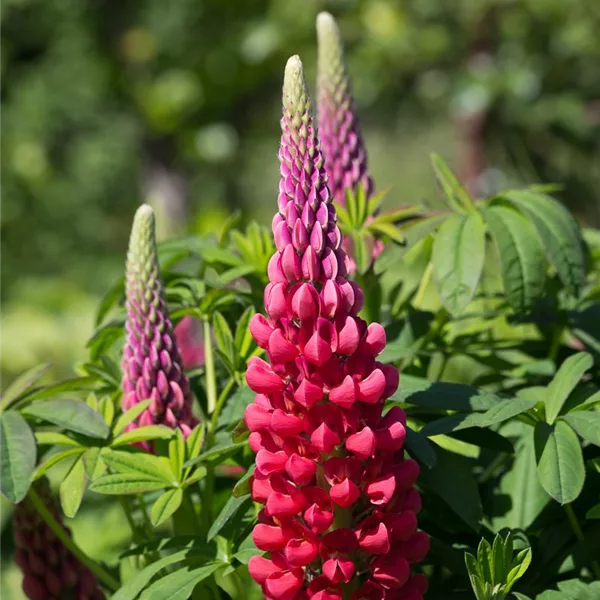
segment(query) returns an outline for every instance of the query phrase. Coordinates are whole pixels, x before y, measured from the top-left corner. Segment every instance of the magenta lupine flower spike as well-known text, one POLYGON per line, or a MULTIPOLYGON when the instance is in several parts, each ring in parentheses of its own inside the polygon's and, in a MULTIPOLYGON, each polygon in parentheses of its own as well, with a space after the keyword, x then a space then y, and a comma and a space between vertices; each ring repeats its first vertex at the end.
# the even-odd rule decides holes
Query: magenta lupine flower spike
MULTIPOLYGON (((26 597, 32 600, 54 600, 70 598, 81 600, 104 600, 105 596, 100 589, 93 573, 78 560, 62 543, 39 515, 29 499, 25 499, 17 505, 13 517, 13 529, 15 544, 15 560, 23 573, 22 589, 26 597)), ((48 480, 43 478, 34 483, 35 489, 57 521, 64 526, 59 508, 51 493, 48 480)))
POLYGON ((361 183, 368 199, 373 191, 373 183, 368 173, 366 149, 363 142, 351 92, 350 81, 345 64, 343 45, 337 23, 331 14, 322 11, 317 18, 318 58, 318 122, 329 181, 329 186, 335 201, 344 206, 346 189, 355 194, 359 183, 361 183))
POLYGON ((248 564, 251 576, 259 583, 267 600, 338 600, 344 599, 420 600, 428 587, 424 575, 412 573, 411 565, 422 560, 430 547, 428 535, 417 530, 417 515, 422 504, 413 485, 420 471, 416 462, 403 456, 406 416, 398 406, 383 414, 384 402, 398 387, 398 370, 375 360, 387 343, 382 325, 368 324, 358 316, 363 298, 360 288, 346 279, 346 260, 323 168, 323 163, 299 57, 289 59, 284 79, 279 210, 272 223, 277 249, 269 265, 270 282, 265 291, 266 317, 256 314, 249 325, 254 339, 267 352, 268 362, 256 357, 249 361, 245 380, 257 396, 245 412, 250 447, 256 454, 256 467, 251 486, 252 498, 263 506, 252 536, 257 547, 269 555, 253 557, 248 564))
POLYGON ((161 424, 174 428, 179 427, 186 436, 197 423, 191 412, 192 400, 188 380, 182 370, 182 364, 165 300, 163 287, 160 277, 155 238, 155 222, 153 210, 149 205, 142 205, 136 212, 131 233, 126 270, 126 306, 127 310, 126 335, 122 366, 123 411, 146 399, 152 400, 149 406, 134 423, 129 425, 128 429, 153 424, 161 424))

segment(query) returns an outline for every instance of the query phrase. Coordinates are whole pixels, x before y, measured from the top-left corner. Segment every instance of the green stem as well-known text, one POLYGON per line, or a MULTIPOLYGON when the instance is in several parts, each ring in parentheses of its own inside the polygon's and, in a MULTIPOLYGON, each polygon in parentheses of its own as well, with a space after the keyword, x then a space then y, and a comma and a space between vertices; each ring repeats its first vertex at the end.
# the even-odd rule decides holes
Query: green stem
POLYGON ((29 491, 29 496, 36 510, 48 526, 56 536, 71 553, 85 566, 110 590, 114 592, 120 587, 120 583, 108 572, 101 566, 85 554, 74 541, 64 528, 54 517, 33 487, 29 491))
MULTIPOLYGON (((585 537, 580 525, 574 512, 571 504, 567 504, 563 507, 566 513, 576 538, 578 539, 578 541, 583 543, 585 541, 585 537)), ((600 581, 600 565, 595 559, 591 559, 590 563, 591 569, 596 579, 600 581)))
POLYGON ((210 416, 215 411, 217 398, 217 393, 215 367, 213 350, 211 332, 210 320, 206 317, 203 324, 203 329, 205 361, 206 389, 207 399, 207 411, 210 416))
POLYGON ((228 396, 236 382, 232 376, 229 380, 221 392, 217 400, 214 411, 212 414, 211 423, 211 430, 213 433, 215 432, 219 416, 225 402, 228 396))
POLYGON ((154 539, 155 536, 152 524, 149 517, 144 499, 142 495, 138 493, 137 497, 139 504, 144 523, 144 527, 146 531, 147 535, 149 539, 154 539))
POLYGON ((124 496, 119 496, 118 498, 126 518, 129 524, 132 533, 132 537, 135 543, 141 543, 143 539, 135 523, 132 513, 132 508, 128 498, 124 496))

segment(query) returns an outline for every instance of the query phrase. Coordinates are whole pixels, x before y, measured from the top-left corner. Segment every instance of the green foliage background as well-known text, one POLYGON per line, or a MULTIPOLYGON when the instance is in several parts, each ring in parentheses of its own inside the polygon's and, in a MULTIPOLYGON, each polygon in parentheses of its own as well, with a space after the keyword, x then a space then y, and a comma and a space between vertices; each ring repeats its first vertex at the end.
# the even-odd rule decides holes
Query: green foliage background
MULTIPOLYGON (((331 10, 339 19, 348 48, 348 58, 376 187, 392 187, 385 200, 387 208, 422 200, 434 209, 437 202, 428 157, 434 149, 452 165, 476 194, 538 181, 562 184, 561 199, 585 225, 599 226, 600 218, 600 4, 586 0, 456 0, 365 0, 359 1, 271 0, 124 0, 4 0, 2 7, 2 331, 2 388, 19 372, 41 361, 54 361, 54 375, 66 374, 69 365, 83 356, 99 295, 121 274, 132 213, 141 200, 149 198, 169 232, 212 232, 235 208, 267 225, 274 205, 278 174, 276 155, 282 68, 289 54, 301 54, 312 82, 316 60, 315 16, 319 10, 331 10)), ((119 542, 97 535, 97 506, 87 504, 75 523, 76 536, 93 557, 110 558, 111 545, 119 542)), ((123 530, 118 509, 108 514, 102 504, 105 530, 123 530)), ((9 571, 0 590, 9 598, 19 598, 9 571)), ((472 368, 456 359, 452 376, 458 380, 472 368)))

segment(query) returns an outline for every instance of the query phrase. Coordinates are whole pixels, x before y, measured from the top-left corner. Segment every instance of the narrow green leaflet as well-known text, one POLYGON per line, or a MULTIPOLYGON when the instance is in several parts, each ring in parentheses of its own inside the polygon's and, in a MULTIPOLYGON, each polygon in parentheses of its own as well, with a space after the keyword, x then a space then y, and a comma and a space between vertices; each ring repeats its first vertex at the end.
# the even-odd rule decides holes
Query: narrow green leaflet
POLYGON ((86 474, 82 455, 73 464, 66 477, 60 484, 59 493, 62 510, 67 517, 72 518, 76 515, 80 506, 86 486, 86 474))
POLYGON ((593 359, 591 355, 585 352, 581 352, 571 356, 563 362, 547 389, 545 400, 546 419, 549 424, 554 423, 569 395, 574 389, 586 371, 592 367, 593 363, 593 359))
POLYGON ((432 382, 426 379, 409 375, 403 374, 401 380, 400 388, 389 400, 389 402, 414 404, 423 407, 464 412, 487 411, 500 402, 504 398, 493 393, 481 390, 469 385, 443 382, 432 382))
POLYGON ((246 473, 237 481, 233 489, 232 495, 237 498, 246 495, 250 493, 250 479, 254 474, 255 466, 253 463, 248 469, 246 473))
POLYGON ((2 395, 0 406, 4 409, 8 408, 11 404, 17 400, 42 377, 47 370, 52 366, 50 362, 45 364, 39 365, 21 374, 10 384, 2 395))
POLYGON ((140 416, 143 411, 149 406, 152 400, 149 398, 138 403, 121 415, 118 418, 113 429, 113 435, 118 436, 123 431, 126 426, 140 416))
POLYGON ((23 413, 28 416, 35 417, 56 425, 64 429, 77 432, 95 438, 106 439, 110 433, 110 429, 101 415, 83 402, 71 399, 54 399, 43 401, 35 402, 23 409, 23 413))
POLYGON ((514 462, 511 469, 502 477, 499 487, 499 499, 506 497, 512 498, 511 506, 508 511, 498 511, 500 515, 493 520, 494 529, 499 530, 505 527, 512 529, 527 529, 535 520, 548 503, 549 498, 538 479, 536 471, 536 462, 533 437, 529 426, 519 423, 519 427, 523 432, 515 447, 514 462))
POLYGON ((150 426, 139 427, 124 433, 119 436, 112 442, 111 446, 114 447, 131 444, 144 441, 159 439, 170 439, 176 430, 162 425, 148 425, 150 426))
POLYGON ((163 479, 158 479, 150 476, 133 473, 117 473, 103 476, 95 481, 90 485, 90 489, 98 493, 110 495, 132 494, 136 494, 163 489, 168 486, 163 479))
POLYGON ((142 475, 151 477, 155 479, 162 480, 165 485, 177 485, 177 480, 170 467, 168 460, 157 456, 140 452, 131 452, 112 450, 105 450, 102 454, 103 461, 111 468, 121 473, 129 473, 142 475))
POLYGON ((583 240, 579 229, 573 218, 565 208, 551 197, 530 191, 510 191, 502 193, 502 197, 518 208, 529 220, 535 229, 544 248, 548 259, 557 271, 558 275, 571 294, 577 296, 585 281, 585 258, 583 248, 583 240))
POLYGON ((491 425, 503 422, 528 410, 534 406, 538 401, 534 398, 514 398, 500 401, 486 412, 469 414, 461 413, 448 416, 428 423, 421 431, 423 435, 428 436, 444 434, 473 427, 488 427, 491 425))
POLYGON ((526 312, 532 308, 535 302, 542 295, 545 277, 546 265, 543 250, 531 225, 517 210, 499 205, 485 209, 484 215, 487 222, 498 253, 504 287, 509 301, 514 310, 519 313, 526 312))
POLYGON ((435 451, 437 458, 437 465, 429 470, 422 470, 420 476, 420 482, 432 490, 468 525, 475 531, 479 531, 479 524, 483 516, 481 500, 476 482, 471 472, 470 461, 436 446, 435 451))
POLYGON ((558 421, 552 426, 539 422, 535 428, 535 445, 537 460, 537 469, 540 482, 548 494, 560 504, 565 504, 573 501, 580 495, 585 479, 585 468, 581 448, 577 436, 571 427, 563 421, 558 421))
POLYGON ((583 439, 596 446, 600 446, 600 412, 584 411, 579 411, 570 413, 562 417, 583 439))
POLYGON ((485 252, 485 228, 482 220, 478 213, 473 213, 467 216, 453 215, 440 228, 434 242, 432 258, 433 266, 433 278, 439 295, 443 304, 451 314, 455 315, 461 313, 473 297, 482 272, 485 252))
POLYGON ((36 462, 36 445, 34 436, 28 424, 18 412, 10 410, 0 414, 0 491, 11 503, 19 503, 25 496, 30 486, 31 476, 34 470, 36 462))
POLYGON ((247 510, 251 503, 251 499, 249 495, 236 497, 231 496, 213 523, 207 535, 207 540, 210 541, 216 536, 236 513, 241 510, 247 510))
POLYGON ((111 600, 135 600, 141 592, 157 573, 163 569, 171 565, 184 560, 189 554, 189 550, 185 549, 160 559, 149 565, 137 574, 117 591, 111 598, 111 600))
POLYGON ((406 449, 412 458, 416 459, 425 466, 430 469, 436 466, 437 460, 435 451, 432 446, 423 434, 422 431, 417 432, 407 426, 406 431, 406 439, 405 443, 406 449))
POLYGON ((60 462, 74 456, 79 456, 85 452, 85 447, 79 446, 74 448, 70 448, 60 452, 52 453, 39 465, 37 467, 32 475, 32 482, 43 476, 48 470, 60 462))
POLYGON ((64 392, 69 392, 87 390, 92 390, 99 380, 96 376, 90 376, 88 377, 77 377, 59 382, 59 383, 34 389, 20 398, 20 403, 29 403, 37 400, 41 400, 53 397, 64 392))
POLYGON ((169 490, 165 492, 157 499, 152 507, 150 518, 153 526, 158 526, 171 516, 179 507, 183 499, 183 492, 181 488, 169 490))
POLYGON ((53 431, 38 431, 34 433, 37 444, 41 446, 46 445, 73 446, 78 446, 80 445, 78 441, 64 434, 53 431))
POLYGON ((86 450, 82 457, 86 474, 89 480, 92 481, 103 475, 106 470, 106 465, 102 459, 101 454, 102 448, 97 447, 93 447, 86 450))
POLYGON ((451 209, 457 212, 462 212, 474 210, 473 204, 472 200, 466 191, 460 184, 454 174, 440 156, 434 153, 431 158, 436 177, 444 193, 448 204, 451 209))
POLYGON ((219 561, 215 561, 198 568, 185 567, 160 579, 154 583, 141 594, 140 600, 186 600, 189 598, 197 584, 210 576, 218 569, 226 565, 219 561))

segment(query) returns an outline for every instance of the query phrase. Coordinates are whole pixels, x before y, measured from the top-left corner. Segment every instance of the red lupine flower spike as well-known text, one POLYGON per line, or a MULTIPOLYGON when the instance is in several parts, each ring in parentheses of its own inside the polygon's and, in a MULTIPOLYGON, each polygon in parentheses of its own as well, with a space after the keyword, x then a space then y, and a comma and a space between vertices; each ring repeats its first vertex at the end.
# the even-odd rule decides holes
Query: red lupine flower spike
POLYGON ((266 351, 268 362, 255 356, 249 361, 246 376, 249 387, 257 393, 254 403, 245 410, 245 419, 250 432, 249 445, 256 454, 256 468, 251 487, 253 500, 265 505, 253 534, 255 545, 270 557, 254 557, 249 564, 250 575, 259 583, 266 598, 274 600, 340 600, 345 590, 356 590, 354 598, 407 598, 419 600, 427 587, 419 577, 411 575, 412 564, 422 560, 428 548, 428 536, 417 530, 418 494, 412 487, 419 472, 417 463, 404 457, 406 415, 397 407, 383 415, 384 402, 398 387, 398 371, 375 360, 385 346, 385 332, 379 324, 367 325, 358 315, 363 299, 361 288, 346 279, 346 261, 336 220, 299 57, 289 59, 284 79, 279 210, 272 224, 277 248, 268 268, 271 282, 264 293, 266 316, 255 315, 249 328, 260 347, 266 351))

